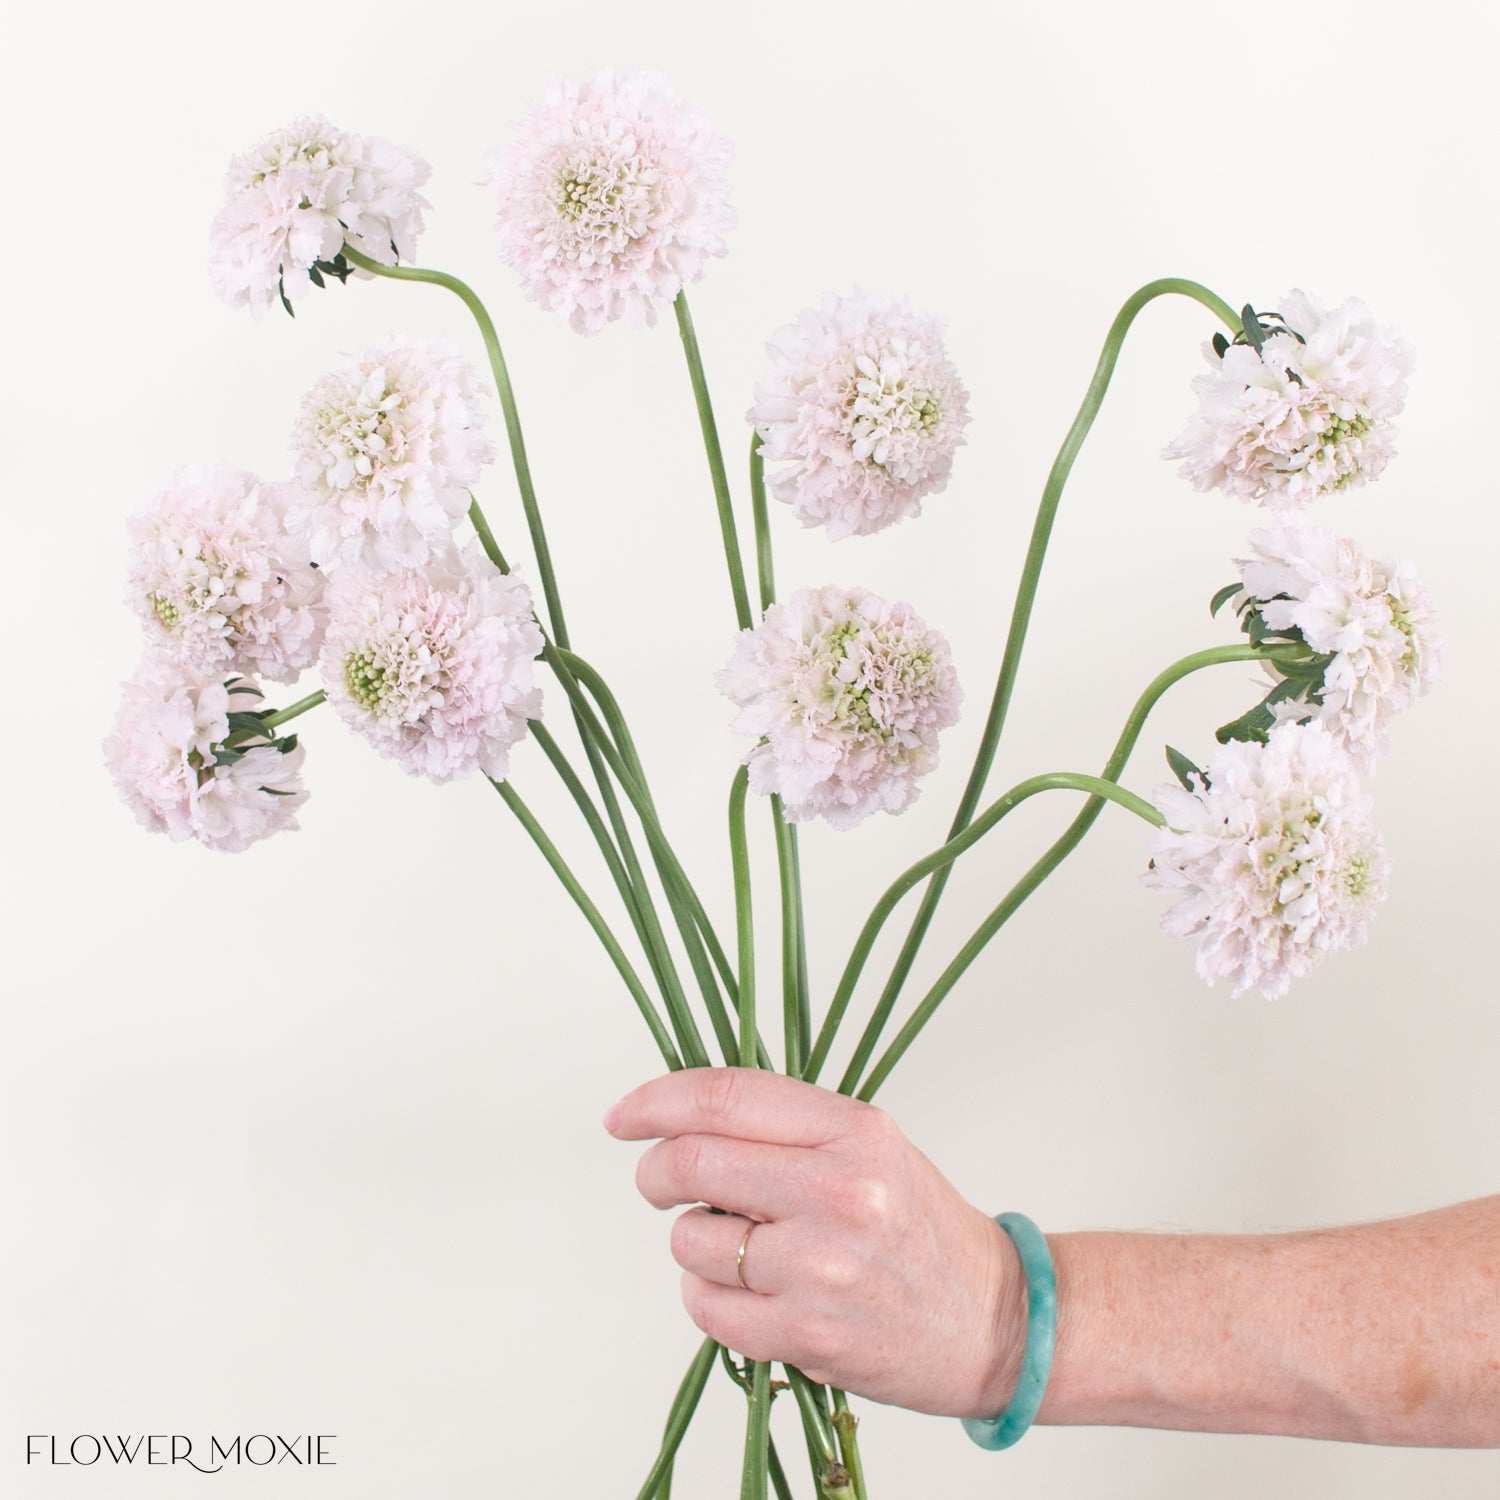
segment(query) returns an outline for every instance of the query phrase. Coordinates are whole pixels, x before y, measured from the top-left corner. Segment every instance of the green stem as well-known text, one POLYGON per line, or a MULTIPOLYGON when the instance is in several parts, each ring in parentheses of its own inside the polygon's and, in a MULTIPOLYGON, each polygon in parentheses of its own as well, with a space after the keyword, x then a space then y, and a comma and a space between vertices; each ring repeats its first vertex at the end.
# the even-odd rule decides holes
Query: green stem
POLYGON ((739 628, 751 628, 751 614, 742 559, 722 451, 702 363, 701 356, 684 290, 673 300, 680 334, 686 355, 717 506, 724 550, 739 628))
MULTIPOLYGON (((613 833, 606 831, 596 808, 560 747, 540 723, 533 726, 533 734, 579 807, 599 847, 666 1002, 683 1055, 695 1056, 693 1042, 697 1035, 676 970, 603 759, 575 713, 582 741, 613 833)), ((478 502, 471 498, 470 518, 488 557, 503 574, 510 571, 478 502)))
POLYGON ((751 1366, 745 1447, 740 1496, 742 1500, 766 1500, 768 1480, 769 1419, 772 1399, 770 1389, 770 1362, 757 1360, 751 1366))
POLYGON ((816 1473, 837 1458, 834 1436, 827 1413, 819 1399, 812 1382, 798 1370, 790 1366, 783 1366, 796 1400, 816 1473))
POLYGON ((492 319, 482 301, 466 283, 446 273, 413 267, 381 265, 345 244, 343 254, 350 263, 373 274, 391 279, 434 284, 454 292, 472 313, 483 340, 502 409, 522 505, 533 546, 552 634, 558 645, 567 646, 569 640, 548 545, 533 484, 519 416, 504 357, 492 319))
MULTIPOLYGON (((803 1074, 809 1083, 817 1079, 873 945, 890 914, 908 892, 934 871, 944 868, 977 843, 1024 801, 1041 792, 1055 790, 1085 791, 1096 797, 1114 801, 1159 826, 1162 817, 1147 802, 1109 780, 1073 773, 1047 773, 1020 782, 989 805, 963 832, 909 867, 881 895, 862 928, 848 960, 818 1038, 818 1042, 803 1074)), ((877 1009, 864 1033, 840 1085, 840 1092, 851 1093, 874 1047, 890 1011, 877 1009)))
POLYGON ((867 1492, 856 1433, 858 1418, 849 1410, 845 1392, 835 1387, 832 1393, 834 1406, 833 1423, 839 1437, 842 1463, 849 1471, 853 1500, 867 1500, 867 1492))
POLYGON ((761 438, 758 432, 752 432, 749 466, 749 477, 756 548, 758 578, 762 613, 769 609, 775 597, 773 556, 765 485, 761 438))
POLYGON ((768 1467, 770 1481, 778 1500, 793 1500, 792 1492, 775 1444, 774 1438, 768 1434, 768 1467))
POLYGON ((743 1067, 757 1066, 754 932, 751 883, 745 822, 745 803, 748 784, 748 769, 742 765, 736 772, 732 784, 729 802, 729 836, 734 883, 737 927, 739 1042, 738 1063, 743 1067))
POLYGON ((655 1500, 664 1482, 668 1482, 674 1460, 706 1384, 718 1347, 713 1339, 705 1339, 679 1387, 670 1410, 662 1444, 659 1454, 637 1496, 637 1500, 655 1500))
POLYGON ((301 715, 322 704, 326 698, 325 692, 320 689, 295 702, 286 708, 267 714, 262 722, 265 729, 272 729, 301 715))
MULTIPOLYGON (((598 689, 608 694, 596 672, 575 655, 549 646, 543 654, 558 676, 590 734, 594 735, 619 785, 636 810, 651 849, 658 860, 663 881, 680 898, 726 975, 725 984, 732 1003, 737 1003, 737 984, 700 900, 666 838, 648 789, 604 730, 578 679, 586 674, 598 689)), ((738 1054, 738 1042, 731 1032, 725 1060, 731 1059, 738 1054)), ((763 1044, 757 1041, 757 1053, 762 1067, 772 1066, 763 1044)), ((715 1026, 719 1026, 719 1012, 715 1012, 715 1026)), ((717 994, 712 997, 715 1005, 719 1004, 717 994)))
MULTIPOLYGON (((678 883, 672 879, 665 859, 652 848, 656 865, 726 1061, 732 1061, 739 1049, 734 1025, 715 982, 714 969, 722 981, 731 1006, 737 1004, 737 982, 729 960, 695 896, 690 899, 680 894, 678 883)), ((655 804, 630 732, 616 699, 598 672, 587 662, 570 652, 557 653, 564 670, 591 695, 601 712, 628 773, 632 776, 654 815, 655 804)))
POLYGON ((773 825, 777 849, 779 882, 781 899, 783 1020, 786 1073, 800 1077, 807 1048, 807 1008, 801 984, 801 959, 803 952, 800 880, 793 831, 785 819, 781 799, 773 796, 771 800, 773 825))
MULTIPOLYGON (((949 832, 950 837, 964 830, 978 805, 1001 737, 1020 662, 1045 555, 1060 499, 1071 469, 1102 404, 1128 330, 1139 312, 1154 299, 1171 293, 1186 296, 1204 305, 1238 334, 1242 321, 1222 299, 1194 281, 1168 277, 1143 286, 1124 303, 1109 329, 1088 391, 1055 459, 1042 494, 1022 572, 992 702, 971 773, 949 832)), ((946 866, 934 874, 893 967, 885 992, 893 1004, 908 976, 946 885, 949 871, 946 866)))
POLYGON ((607 924, 547 835, 510 783, 486 777, 515 814, 597 935, 616 967, 647 1023, 669 1070, 679 1070, 683 1065, 644 987, 607 924))
MULTIPOLYGON (((858 1098, 870 1099, 979 951, 1043 881, 1067 858, 1089 831, 1104 806, 1104 798, 1094 796, 1088 802, 1065 831, 1008 892, 936 982, 858 1091, 858 1098)), ((1103 779, 1112 780, 1122 773, 1151 709, 1171 686, 1191 673, 1212 665, 1306 655, 1297 649, 1233 645, 1206 649, 1183 658, 1160 673, 1137 700, 1104 771, 1103 779)))

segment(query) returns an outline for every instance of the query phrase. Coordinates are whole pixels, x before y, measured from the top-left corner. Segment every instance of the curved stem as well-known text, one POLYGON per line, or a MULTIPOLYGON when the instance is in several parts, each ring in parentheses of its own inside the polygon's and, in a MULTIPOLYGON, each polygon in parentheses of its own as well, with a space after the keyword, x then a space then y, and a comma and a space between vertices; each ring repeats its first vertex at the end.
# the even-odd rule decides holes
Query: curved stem
MULTIPOLYGON (((869 1100, 963 973, 1000 928, 1085 837, 1103 808, 1103 800, 1093 796, 1065 831, 1031 867, 996 906, 929 991, 858 1091, 858 1098, 869 1100)), ((1152 705, 1172 684, 1199 668, 1232 661, 1273 660, 1280 656, 1296 659, 1298 648, 1260 648, 1242 645, 1213 648, 1179 660, 1154 679, 1133 710, 1104 774, 1107 778, 1121 773, 1152 705)))
MULTIPOLYGON (((1088 791, 1093 797, 1114 801, 1159 827, 1162 816, 1144 800, 1107 779, 1073 773, 1048 773, 1024 780, 995 800, 960 834, 909 867, 883 892, 859 933, 819 1035, 818 1043, 802 1076, 809 1082, 816 1081, 865 963, 883 925, 900 900, 926 876, 949 865, 990 832, 1014 809, 1034 795, 1051 790, 1088 791)), ((850 1093, 875 1044, 886 1016, 877 1011, 859 1044, 839 1089, 850 1093)))
POLYGON ((566 646, 569 640, 548 545, 534 489, 519 416, 504 357, 492 319, 482 301, 466 283, 446 273, 408 266, 386 266, 374 261, 345 244, 343 251, 346 261, 370 273, 395 280, 418 282, 444 287, 457 295, 472 313, 483 340, 502 409, 521 501, 532 541, 552 635, 560 645, 566 646))
MULTIPOLYGON (((1047 547, 1064 486, 1103 401, 1128 330, 1139 312, 1154 299, 1171 293, 1186 296, 1204 305, 1238 334, 1242 321, 1222 299, 1198 283, 1180 278, 1166 278, 1146 284, 1124 303, 1109 329, 1088 391, 1055 459, 1044 488, 1023 567, 993 698, 974 764, 950 829, 950 837, 964 830, 977 807, 999 743, 1018 670, 1047 547)), ((896 960, 886 988, 892 1003, 900 993, 943 892, 949 874, 946 866, 935 873, 896 960)))
MULTIPOLYGON (((1292 653, 1298 648, 1253 646, 1243 643, 1205 649, 1182 658, 1161 671, 1140 695, 1131 710, 1101 774, 1103 780, 1114 782, 1121 776, 1153 707, 1174 684, 1196 671, 1216 665, 1265 660, 1292 653)), ((851 1092, 893 1008, 896 996, 887 985, 862 1036, 854 1058, 841 1083, 841 1091, 851 1092)), ((840 1014, 831 1012, 819 1040, 818 1063, 825 1057, 864 960, 858 942, 833 1003, 840 1014)), ((1086 833, 1103 809, 1103 799, 1091 798, 1068 831, 1078 830, 1071 849, 1086 833)), ((904 875, 892 886, 891 891, 905 879, 904 875)))
POLYGON ((741 1067, 757 1066, 754 932, 752 895, 745 822, 745 803, 748 785, 748 769, 742 765, 734 775, 729 802, 729 835, 735 894, 738 952, 739 996, 739 1047, 738 1062, 741 1067))
POLYGON ((679 292, 674 300, 674 308, 691 378, 717 506, 724 550, 739 627, 744 630, 751 627, 751 615, 742 559, 722 451, 697 341, 684 290, 679 292))
POLYGON ((646 991, 609 927, 570 869, 526 805, 508 781, 502 782, 486 777, 515 814, 597 935, 616 967, 647 1023, 669 1070, 680 1070, 683 1065, 646 991))
POLYGON ((266 715, 262 721, 263 727, 268 730, 272 729, 301 715, 322 704, 326 699, 326 693, 320 689, 284 708, 266 715))

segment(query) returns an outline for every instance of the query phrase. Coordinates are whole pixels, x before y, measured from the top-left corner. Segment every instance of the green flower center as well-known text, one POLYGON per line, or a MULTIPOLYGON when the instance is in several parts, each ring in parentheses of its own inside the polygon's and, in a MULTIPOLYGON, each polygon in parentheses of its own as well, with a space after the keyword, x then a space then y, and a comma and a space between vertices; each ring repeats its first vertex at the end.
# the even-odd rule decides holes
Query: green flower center
POLYGON ((343 676, 345 687, 351 698, 369 713, 379 712, 387 694, 386 669, 377 665, 370 653, 350 653, 343 661, 343 676))
POLYGON ((178 624, 180 617, 179 612, 175 605, 162 595, 158 593, 150 593, 147 598, 159 622, 165 627, 170 629, 178 624))

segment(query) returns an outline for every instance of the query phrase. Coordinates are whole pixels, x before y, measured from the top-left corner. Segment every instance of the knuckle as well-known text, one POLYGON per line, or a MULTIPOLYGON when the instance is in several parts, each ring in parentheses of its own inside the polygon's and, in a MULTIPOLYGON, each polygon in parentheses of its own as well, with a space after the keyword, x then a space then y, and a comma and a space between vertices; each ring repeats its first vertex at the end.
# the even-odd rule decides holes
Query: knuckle
POLYGON ((821 1257, 815 1267, 816 1276, 824 1288, 835 1294, 844 1294, 859 1288, 864 1280, 864 1269, 857 1257, 844 1248, 826 1251, 821 1257))
POLYGON ((685 1135, 673 1139, 666 1147, 667 1163, 674 1186, 691 1191, 699 1178, 704 1158, 704 1138, 696 1135, 685 1135))
POLYGON ((705 1070, 699 1089, 700 1094, 699 1103, 706 1117, 715 1124, 722 1124, 735 1118, 743 1093, 743 1083, 740 1073, 732 1068, 714 1068, 705 1070))
POLYGON ((894 1194, 891 1184, 883 1178, 872 1174, 857 1173, 845 1176, 839 1180, 832 1192, 832 1207, 839 1218, 864 1230, 879 1229, 889 1221, 892 1215, 894 1194))

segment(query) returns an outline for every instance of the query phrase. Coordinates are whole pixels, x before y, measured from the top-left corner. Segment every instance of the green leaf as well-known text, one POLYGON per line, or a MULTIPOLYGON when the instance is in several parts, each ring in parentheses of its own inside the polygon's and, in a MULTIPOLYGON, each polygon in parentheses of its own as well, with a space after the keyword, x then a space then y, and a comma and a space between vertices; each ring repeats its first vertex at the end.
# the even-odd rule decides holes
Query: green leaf
POLYGON ((1276 722, 1273 714, 1263 701, 1238 719, 1220 727, 1216 732, 1216 739, 1222 745, 1232 741, 1253 742, 1265 742, 1269 731, 1276 722))
POLYGON ((287 297, 284 288, 284 277, 278 276, 278 295, 283 306, 288 315, 294 318, 295 314, 291 303, 287 297))
POLYGON ((1229 341, 1222 332, 1216 332, 1212 339, 1212 346, 1219 358, 1223 358, 1230 346, 1229 341))
POLYGON ((241 733, 253 735, 262 735, 266 733, 262 713, 246 711, 244 712, 232 712, 226 717, 231 734, 241 733))
POLYGON ((1237 581, 1225 586, 1216 592, 1211 601, 1210 608, 1211 618, 1217 615, 1218 611, 1232 598, 1244 588, 1242 582, 1237 581))
POLYGON ((308 275, 311 282, 320 289, 324 288, 325 284, 316 261, 308 268, 308 275))
POLYGON ((281 790, 264 786, 259 786, 258 790, 272 796, 293 796, 297 794, 293 791, 281 790))
POLYGON ((295 733, 274 742, 274 747, 282 754, 288 754, 296 749, 298 742, 298 737, 295 733))
POLYGON ((1251 305, 1247 303, 1242 310, 1243 334, 1246 342, 1260 354, 1269 332, 1260 321, 1251 305))
POLYGON ((1184 788, 1190 792, 1198 791, 1191 778, 1197 776, 1203 785, 1207 785, 1207 778, 1201 769, 1187 756, 1168 744, 1165 749, 1166 760, 1173 773, 1184 788))

